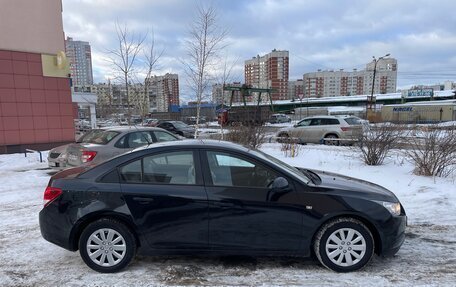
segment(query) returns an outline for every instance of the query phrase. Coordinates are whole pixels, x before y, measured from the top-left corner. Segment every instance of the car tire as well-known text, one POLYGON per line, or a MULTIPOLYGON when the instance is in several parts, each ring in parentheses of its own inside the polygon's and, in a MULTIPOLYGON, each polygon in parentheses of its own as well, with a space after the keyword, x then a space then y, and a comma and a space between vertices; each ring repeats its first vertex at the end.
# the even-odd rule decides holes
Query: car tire
POLYGON ((360 221, 353 218, 339 218, 324 224, 316 234, 313 247, 315 254, 322 265, 331 270, 338 272, 349 272, 361 269, 370 261, 374 253, 374 241, 371 231, 360 221))
POLYGON ((128 265, 134 257, 136 253, 136 242, 135 237, 129 228, 122 223, 116 220, 108 218, 103 218, 89 224, 83 231, 79 240, 79 248, 80 254, 84 262, 92 269, 98 272, 105 273, 112 273, 120 271, 128 265))
POLYGON ((338 146, 340 143, 338 139, 339 138, 338 136, 333 134, 328 134, 330 135, 325 135, 327 136, 323 137, 329 140, 324 140, 323 144, 324 143, 326 145, 331 145, 338 146), (331 140, 332 139, 334 140, 331 140))

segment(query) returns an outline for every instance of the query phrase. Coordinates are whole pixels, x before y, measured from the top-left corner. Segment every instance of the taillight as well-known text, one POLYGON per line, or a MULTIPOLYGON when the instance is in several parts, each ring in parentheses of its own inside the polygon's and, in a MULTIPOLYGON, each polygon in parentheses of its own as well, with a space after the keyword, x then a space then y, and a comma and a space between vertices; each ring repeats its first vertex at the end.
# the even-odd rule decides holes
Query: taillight
POLYGON ((352 129, 351 127, 341 127, 341 130, 345 132, 346 131, 348 131, 352 129))
POLYGON ((81 158, 83 163, 89 162, 93 160, 97 153, 96 151, 88 151, 84 150, 83 152, 82 150, 82 156, 81 158))
POLYGON ((62 189, 48 186, 46 189, 44 193, 44 205, 45 207, 62 194, 62 189))

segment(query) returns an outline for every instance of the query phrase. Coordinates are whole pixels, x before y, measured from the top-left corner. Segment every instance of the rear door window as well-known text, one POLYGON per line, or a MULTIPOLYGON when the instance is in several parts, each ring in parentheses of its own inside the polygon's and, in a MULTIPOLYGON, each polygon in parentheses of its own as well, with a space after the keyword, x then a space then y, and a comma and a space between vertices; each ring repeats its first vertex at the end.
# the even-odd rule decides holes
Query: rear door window
POLYGON ((318 118, 314 118, 316 119, 312 119, 310 125, 313 126, 317 126, 322 125, 322 119, 318 118))
POLYGON ((325 119, 321 119, 321 125, 339 125, 340 123, 338 119, 328 118, 323 118, 325 119))
POLYGON ((143 160, 144 166, 144 183, 169 184, 196 184, 195 167, 193 153, 192 151, 179 151, 177 152, 169 152, 145 157, 143 160))
POLYGON ((146 145, 153 143, 153 140, 151 134, 147 131, 142 131, 140 132, 134 132, 129 134, 127 138, 126 148, 134 148, 146 145))

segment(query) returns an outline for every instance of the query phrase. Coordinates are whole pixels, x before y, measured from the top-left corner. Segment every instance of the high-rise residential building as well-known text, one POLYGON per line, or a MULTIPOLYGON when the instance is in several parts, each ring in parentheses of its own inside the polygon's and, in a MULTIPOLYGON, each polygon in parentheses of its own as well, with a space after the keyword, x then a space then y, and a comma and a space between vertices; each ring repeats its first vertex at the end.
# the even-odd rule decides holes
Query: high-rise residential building
MULTIPOLYGON (((384 58, 377 61, 374 88, 374 94, 379 94, 392 93, 396 92, 397 86, 397 60, 393 58, 384 58)), ((368 82, 365 82, 365 93, 370 93, 372 86, 373 75, 375 64, 374 60, 366 65, 366 78, 368 82)))
POLYGON ((162 76, 154 76, 150 78, 149 97, 150 106, 149 110, 152 112, 167 112, 171 111, 173 106, 179 106, 179 83, 177 74, 170 74, 168 73, 162 76))
MULTIPOLYGON (((344 71, 343 69, 337 71, 331 70, 322 71, 318 70, 317 72, 307 73, 303 75, 304 85, 304 97, 326 97, 370 94, 372 90, 372 85, 375 61, 367 64, 365 70, 344 71)), ((397 60, 393 58, 385 58, 377 61, 374 89, 374 94, 379 94, 392 93, 396 92, 397 84, 397 60)))
POLYGON ((289 51, 280 51, 275 49, 263 56, 256 56, 249 60, 245 61, 245 83, 254 87, 261 88, 271 88, 277 90, 271 94, 273 100, 283 100, 288 98, 288 89, 289 67, 289 51))
POLYGON ((0 102, 0 153, 13 153, 22 152, 26 149, 45 150, 64 143, 73 142, 75 138, 74 119, 77 115, 77 105, 73 104, 70 88, 69 71, 64 52, 65 48, 62 18, 62 0, 16 0, 14 1, 0 1, 0 102))
POLYGON ((288 99, 294 100, 292 99, 298 99, 303 96, 304 92, 303 80, 301 79, 300 79, 293 81, 289 81, 288 86, 288 99))
POLYGON ((70 72, 73 86, 86 86, 94 84, 93 83, 92 62, 91 49, 89 42, 79 41, 74 41, 72 37, 68 37, 65 41, 65 48, 67 57, 70 63, 70 72))

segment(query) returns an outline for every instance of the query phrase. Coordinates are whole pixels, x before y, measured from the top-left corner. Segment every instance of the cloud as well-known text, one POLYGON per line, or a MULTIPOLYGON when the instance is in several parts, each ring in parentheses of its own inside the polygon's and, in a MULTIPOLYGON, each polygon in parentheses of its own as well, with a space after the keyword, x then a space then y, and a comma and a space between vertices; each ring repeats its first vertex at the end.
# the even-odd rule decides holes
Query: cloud
POLYGON ((275 48, 290 50, 290 79, 301 78, 303 73, 310 72, 320 69, 345 69, 362 68, 375 56, 381 56, 387 53, 398 60, 398 86, 443 82, 445 80, 456 80, 456 57, 454 52, 456 45, 456 36, 454 30, 456 19, 453 15, 456 7, 456 2, 440 0, 434 1, 394 1, 390 0, 376 1, 349 0, 343 1, 295 0, 284 1, 274 0, 191 1, 183 0, 154 1, 140 0, 123 1, 119 0, 98 0, 88 1, 64 0, 63 14, 65 34, 77 40, 89 41, 94 52, 93 63, 96 80, 102 81, 105 74, 109 74, 109 66, 103 62, 103 51, 113 47, 116 42, 114 22, 125 23, 134 32, 143 34, 153 29, 157 46, 166 49, 158 72, 171 72, 179 74, 181 87, 185 84, 182 60, 186 58, 184 40, 188 35, 189 28, 195 16, 197 5, 214 5, 218 13, 217 25, 228 30, 229 36, 226 40, 228 45, 223 54, 233 59, 239 59, 234 71, 243 82, 243 62, 258 54, 262 55, 275 48))

